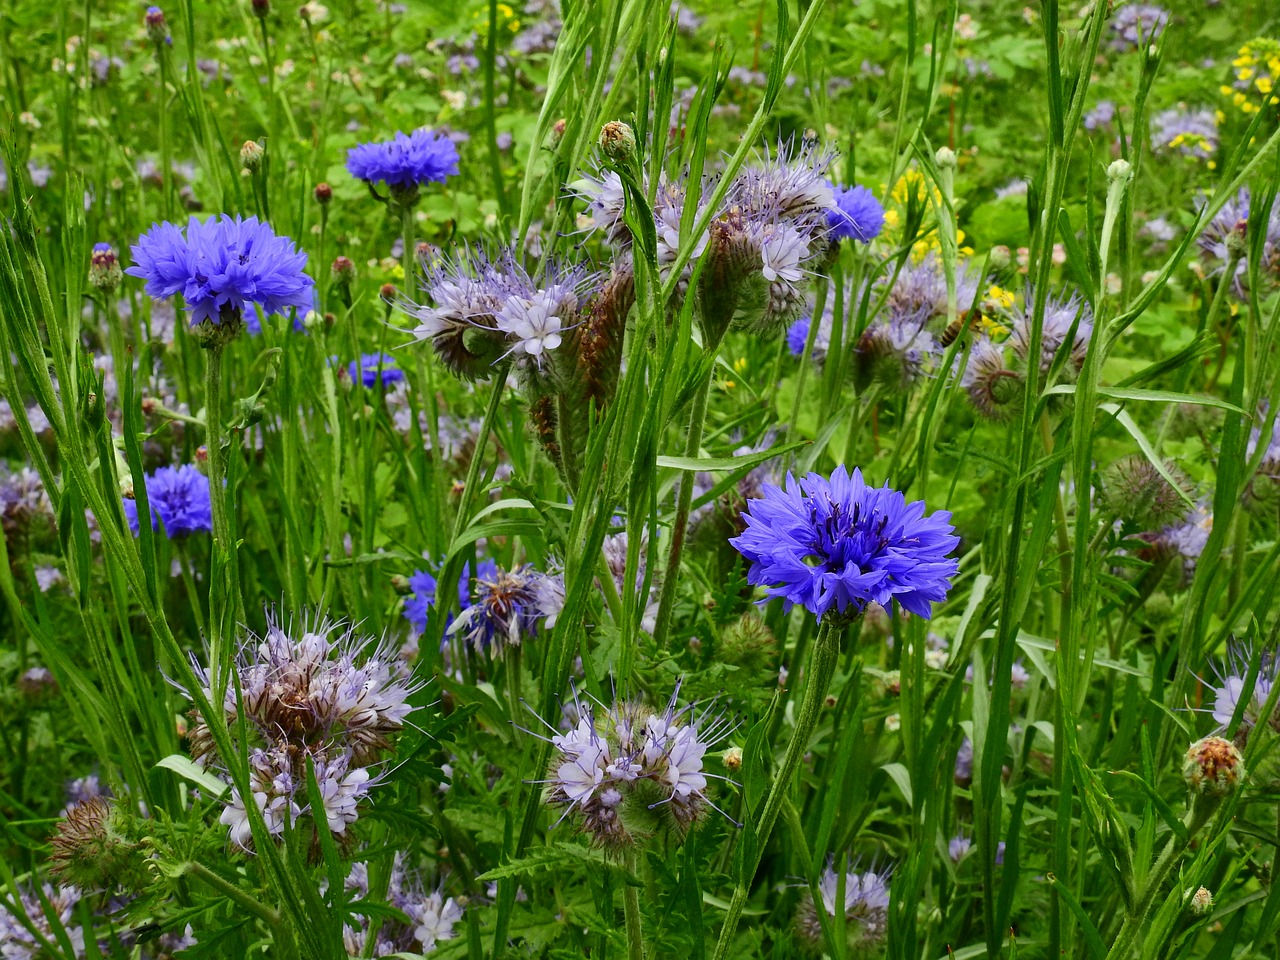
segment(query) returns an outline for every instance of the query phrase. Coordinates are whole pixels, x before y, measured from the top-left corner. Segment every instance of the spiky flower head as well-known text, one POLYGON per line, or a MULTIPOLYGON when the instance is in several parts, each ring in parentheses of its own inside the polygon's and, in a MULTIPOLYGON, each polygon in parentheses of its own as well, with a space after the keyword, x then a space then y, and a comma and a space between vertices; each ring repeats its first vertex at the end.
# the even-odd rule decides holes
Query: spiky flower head
POLYGON ((857 345, 855 370, 857 378, 864 386, 874 382, 894 392, 906 392, 917 383, 925 371, 930 359, 939 353, 937 342, 930 333, 912 324, 890 320, 875 321, 867 327, 857 345))
POLYGON ((1213 798, 1222 798, 1234 792, 1241 784, 1245 777, 1244 760, 1234 743, 1217 736, 1208 736, 1191 744, 1186 755, 1183 772, 1184 778, 1193 794, 1213 798))
POLYGON ((927 619, 932 615, 932 603, 944 601, 959 564, 949 555, 960 540, 952 534, 949 511, 938 511, 926 517, 924 501, 907 503, 903 494, 888 487, 868 487, 857 468, 851 476, 841 464, 829 479, 813 472, 798 482, 789 474, 784 489, 766 483, 763 497, 749 502, 746 515, 747 530, 729 542, 749 561, 748 582, 769 588, 769 595, 783 597, 787 608, 800 603, 820 619, 832 611, 842 617, 858 615, 870 601, 888 607, 895 599, 904 609, 927 619))
POLYGON ((357 144, 348 151, 346 167, 352 176, 369 184, 385 183, 398 203, 405 204, 416 202, 420 187, 430 183, 444 183, 449 176, 457 175, 459 156, 453 141, 446 136, 421 127, 407 135, 398 131, 390 141, 357 144))
POLYGON ((154 224, 131 249, 134 265, 124 273, 144 279, 147 294, 162 301, 180 293, 195 327, 206 320, 215 325, 226 323, 237 329, 247 304, 256 304, 266 314, 283 314, 291 307, 304 313, 311 308, 313 280, 303 272, 308 258, 288 237, 277 236, 269 225, 253 217, 246 219, 224 215, 202 221, 192 216, 184 230, 169 222, 154 224))
POLYGON ((681 838, 712 804, 707 796, 708 776, 703 769, 704 754, 731 733, 737 721, 713 714, 714 703, 699 711, 694 704, 678 707, 679 683, 664 710, 657 712, 638 702, 618 701, 611 706, 575 701, 576 722, 568 732, 550 736, 554 751, 546 784, 546 802, 564 810, 561 819, 575 814, 591 841, 616 850, 656 833, 669 833, 681 838))
POLYGON ((1186 517, 1190 507, 1183 495, 1190 495, 1191 483, 1171 460, 1164 464, 1166 472, 1176 480, 1177 487, 1170 484, 1145 455, 1133 454, 1119 459, 1102 473, 1100 486, 1104 508, 1126 522, 1140 529, 1152 529, 1175 523, 1186 517))
MULTIPOLYGON (((1070 340, 1062 374, 1072 379, 1083 366, 1093 328, 1091 308, 1077 294, 1064 299, 1051 296, 1046 300, 1042 330, 1039 363, 1042 376, 1048 373, 1059 350, 1070 340)), ((1014 320, 1010 340, 1015 354, 1024 365, 1028 364, 1031 345, 1034 305, 1034 296, 1030 291, 1026 298, 1026 306, 1014 320)))
MULTIPOLYGON (((890 870, 879 871, 874 868, 863 872, 851 871, 844 876, 844 911, 849 948, 856 951, 869 949, 882 942, 887 931, 887 921, 890 898, 890 870)), ((822 926, 811 894, 806 894, 801 902, 796 919, 796 929, 801 943, 812 949, 819 949, 823 942, 822 926)), ((829 917, 836 917, 841 878, 829 864, 819 878, 818 885, 822 908, 829 917)))
POLYGON ((777 651, 777 639, 756 610, 748 610, 738 620, 726 627, 720 636, 716 647, 717 659, 740 669, 745 682, 772 680, 772 675, 776 673, 777 651))
POLYGON ((547 615, 541 608, 536 583, 544 575, 527 565, 509 570, 498 568, 491 579, 477 579, 474 589, 474 601, 452 622, 447 631, 449 635, 459 634, 478 652, 490 652, 496 656, 507 647, 517 647, 536 634, 537 621, 547 615))
POLYGON ((79 888, 113 890, 118 886, 133 890, 146 882, 145 856, 140 846, 130 838, 124 816, 109 798, 96 796, 71 805, 66 809, 54 835, 50 840, 52 868, 60 879, 79 888))
MULTIPOLYGON (((213 528, 209 478, 191 463, 174 467, 161 467, 145 477, 145 486, 153 530, 162 528, 169 539, 180 539, 197 532, 211 532, 213 528)), ((131 530, 136 537, 139 532, 138 504, 136 498, 123 498, 124 511, 131 530)))

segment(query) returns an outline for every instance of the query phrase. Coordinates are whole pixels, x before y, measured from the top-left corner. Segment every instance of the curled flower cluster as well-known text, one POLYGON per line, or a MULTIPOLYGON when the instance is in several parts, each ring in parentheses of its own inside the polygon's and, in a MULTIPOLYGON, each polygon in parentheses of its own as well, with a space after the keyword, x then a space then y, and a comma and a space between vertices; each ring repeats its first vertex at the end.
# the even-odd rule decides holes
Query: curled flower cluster
MULTIPOLYGON (((1223 274, 1232 257, 1231 249, 1236 240, 1248 240, 1251 211, 1251 192, 1247 186, 1241 188, 1235 196, 1228 199, 1199 236, 1198 243, 1202 252, 1212 262, 1214 275, 1223 274)), ((1263 227, 1265 232, 1262 243, 1260 269, 1280 273, 1280 199, 1274 203, 1263 227)), ((1250 253, 1239 257, 1233 279, 1233 291, 1242 297, 1247 288, 1250 253)), ((1201 210, 1208 202, 1208 197, 1201 197, 1199 203, 1201 210)))
MULTIPOLYGON (((213 527, 209 480, 195 465, 185 464, 175 467, 161 467, 145 477, 146 492, 153 530, 162 527, 169 539, 180 539, 197 532, 211 532, 213 527)), ((123 500, 124 511, 131 530, 136 537, 139 531, 138 507, 136 497, 128 497, 123 500)))
MULTIPOLYGON (((863 872, 849 871, 844 878, 844 910, 849 948, 854 949, 867 948, 882 942, 886 933, 890 895, 888 870, 878 871, 874 868, 863 872)), ((802 901, 796 916, 796 931, 801 941, 807 946, 818 949, 823 943, 822 928, 812 896, 807 894, 802 901)), ((819 878, 818 887, 823 909, 829 918, 836 915, 840 878, 830 864, 819 878)))
POLYGON ((710 706, 699 712, 693 704, 677 707, 679 685, 666 706, 660 713, 638 702, 620 701, 607 708, 601 703, 598 717, 593 704, 577 704, 576 721, 568 733, 558 733, 549 738, 555 749, 546 785, 546 802, 563 809, 562 818, 577 815, 586 834, 595 842, 612 849, 629 846, 641 838, 666 830, 681 838, 707 808, 716 809, 707 796, 708 776, 703 769, 704 754, 731 733, 736 724, 732 718, 712 715, 710 706))
MULTIPOLYGON (((324 820, 333 834, 346 838, 346 828, 358 818, 358 804, 376 780, 369 768, 382 757, 414 708, 407 702, 418 687, 399 673, 387 648, 347 627, 325 620, 303 625, 296 638, 269 616, 267 633, 261 638, 251 635, 242 645, 234 661, 235 683, 228 685, 223 703, 227 724, 234 733, 239 727, 238 691, 251 738, 250 763, 253 798, 273 835, 281 835, 287 822, 309 814, 317 825, 324 820), (312 810, 308 798, 308 764, 312 767, 324 806, 323 812, 312 810)), ((248 849, 252 843, 245 798, 234 790, 221 819, 234 843, 248 849)), ((196 761, 207 764, 213 756, 212 733, 201 718, 188 734, 196 761)), ((197 663, 193 664, 207 696, 214 696, 209 673, 197 663)))
MULTIPOLYGON (((380 925, 372 956, 402 955, 410 952, 420 954, 432 952, 441 941, 451 940, 456 936, 454 927, 463 917, 462 906, 451 897, 447 898, 437 890, 428 892, 420 875, 404 868, 403 855, 398 853, 395 858, 387 892, 387 901, 408 919, 408 925, 398 918, 389 918, 380 925)), ((344 946, 351 957, 365 956, 370 924, 367 918, 353 915, 354 925, 344 927, 344 946)), ((353 862, 345 884, 346 891, 364 900, 370 895, 367 865, 353 862)))
POLYGON ((813 472, 798 482, 789 474, 784 488, 765 484, 763 497, 750 501, 744 517, 748 528, 730 542, 750 563, 748 582, 769 588, 769 596, 783 597, 787 607, 802 605, 820 619, 831 612, 841 616, 858 615, 871 602, 887 607, 895 600, 906 610, 927 619, 932 615, 932 603, 944 601, 959 564, 949 555, 958 543, 945 510, 926 515, 923 501, 907 503, 903 494, 888 487, 868 487, 857 468, 851 476, 841 464, 829 479, 813 472))
POLYGON ((202 221, 192 216, 184 230, 168 222, 156 224, 131 247, 134 264, 125 273, 145 280, 145 293, 161 301, 180 293, 194 326, 204 322, 240 324, 247 304, 256 304, 267 314, 283 314, 291 307, 303 312, 311 308, 313 280, 303 272, 308 255, 297 250, 291 239, 277 236, 269 225, 253 217, 245 219, 223 215, 202 221))

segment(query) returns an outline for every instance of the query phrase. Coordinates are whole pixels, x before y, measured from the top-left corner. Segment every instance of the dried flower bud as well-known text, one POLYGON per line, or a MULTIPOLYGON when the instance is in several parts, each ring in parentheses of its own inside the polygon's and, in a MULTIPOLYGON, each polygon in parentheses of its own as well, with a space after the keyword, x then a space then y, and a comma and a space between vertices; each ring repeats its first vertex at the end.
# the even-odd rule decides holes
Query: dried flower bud
POLYGON ((321 182, 316 185, 314 189, 314 196, 316 201, 323 206, 328 204, 332 198, 332 187, 326 182, 321 182))
POLYGON ((1243 758, 1233 743, 1219 736, 1208 736, 1192 744, 1187 752, 1183 770, 1184 779, 1195 795, 1213 798, 1222 798, 1235 791, 1243 781, 1245 774, 1243 758))
POLYGON ((242 167, 252 173, 256 172, 261 169, 265 152, 262 146, 257 141, 249 140, 244 142, 240 150, 240 160, 242 167))
POLYGON ((103 242, 95 245, 92 252, 88 279, 91 285, 102 290, 106 293, 110 293, 118 287, 122 279, 122 273, 116 252, 110 244, 103 242))
POLYGON ((621 165, 627 164, 636 157, 636 140, 632 128, 626 123, 619 121, 610 121, 604 125, 601 131, 599 142, 602 151, 609 160, 616 164, 621 165))
POLYGON ((1211 893, 1205 886, 1201 886, 1191 895, 1188 906, 1193 914, 1198 916, 1203 915, 1209 912, 1213 905, 1213 898, 1211 893))

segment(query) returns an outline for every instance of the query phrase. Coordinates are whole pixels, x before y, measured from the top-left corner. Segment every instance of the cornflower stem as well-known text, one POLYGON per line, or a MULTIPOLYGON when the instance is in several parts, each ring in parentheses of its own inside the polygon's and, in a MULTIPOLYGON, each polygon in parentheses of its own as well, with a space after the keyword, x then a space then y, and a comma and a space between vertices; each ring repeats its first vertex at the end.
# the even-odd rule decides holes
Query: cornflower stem
POLYGON ((217 692, 216 701, 221 702, 229 679, 231 647, 226 638, 227 623, 233 628, 237 620, 239 583, 236 545, 233 540, 225 483, 226 469, 223 447, 222 374, 225 345, 220 331, 215 334, 207 356, 205 410, 207 461, 213 530, 211 557, 209 632, 211 656, 214 667, 214 687, 217 692))
POLYGON ((172 194, 172 153, 167 106, 168 76, 168 58, 163 46, 157 45, 156 55, 159 67, 159 87, 158 96, 159 118, 159 135, 161 159, 162 207, 165 216, 171 218, 173 213, 172 194))
POLYGON ((809 663, 804 696, 784 758, 771 785, 758 820, 754 851, 746 855, 714 953, 714 960, 726 960, 732 949, 734 936, 753 880, 777 818, 787 800, 792 784, 820 715, 839 657, 839 640, 841 629, 831 617, 823 617, 809 663))
MULTIPOLYGON (((655 626, 654 639, 658 649, 664 649, 665 645, 677 588, 679 568, 681 563, 693 493, 695 475, 694 471, 684 471, 681 476, 677 504, 655 626)), ((685 448, 685 457, 697 457, 701 445, 711 380, 710 372, 703 380, 693 401, 685 448)))
MULTIPOLYGON (((628 950, 628 960, 644 960, 644 946, 638 888, 630 883, 624 883, 623 888, 624 913, 628 950)), ((625 864, 629 871, 634 872, 635 858, 633 853, 628 853, 625 864)))
POLYGON ((277 927, 282 920, 277 911, 271 909, 254 896, 231 883, 199 862, 189 861, 184 864, 185 873, 196 878, 225 896, 272 928, 277 927))

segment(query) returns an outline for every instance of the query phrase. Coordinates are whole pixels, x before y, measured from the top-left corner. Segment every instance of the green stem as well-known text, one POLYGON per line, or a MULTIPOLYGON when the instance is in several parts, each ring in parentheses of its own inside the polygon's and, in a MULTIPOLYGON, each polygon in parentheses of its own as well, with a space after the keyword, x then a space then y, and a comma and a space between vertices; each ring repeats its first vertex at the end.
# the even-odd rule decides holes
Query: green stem
POLYGON ((256 897, 236 886, 198 862, 189 861, 184 865, 186 874, 195 877, 225 896, 271 927, 279 926, 281 919, 278 913, 265 905, 256 897))
POLYGON ((839 657, 839 641, 841 630, 831 618, 823 618, 813 650, 805 692, 786 753, 771 786, 755 829, 755 842, 753 850, 746 852, 742 867, 716 947, 713 960, 726 960, 731 951, 735 932, 753 880, 777 818, 785 802, 820 715, 839 657))
MULTIPOLYGON (((684 471, 681 476, 676 513, 671 534, 671 539, 653 636, 657 649, 664 649, 674 603, 693 494, 695 475, 694 471, 684 471)), ((697 457, 703 434, 711 377, 709 373, 702 383, 692 405, 685 449, 685 457, 697 457)))
MULTIPOLYGON (((624 912, 628 949, 628 960, 644 960, 644 946, 638 888, 630 883, 623 883, 624 912)), ((627 866, 634 869, 634 855, 628 855, 627 866)))
MULTIPOLYGON (((211 555, 209 635, 211 656, 214 667, 214 685, 219 703, 228 683, 232 644, 226 641, 228 633, 233 632, 237 621, 239 584, 237 555, 227 503, 226 468, 223 446, 222 371, 225 346, 221 329, 215 332, 207 357, 205 403, 206 446, 213 532, 211 555)), ((223 324, 237 321, 224 320, 223 324)))
POLYGON ((401 215, 403 248, 402 253, 402 266, 404 273, 404 290, 406 295, 410 300, 414 300, 416 296, 415 245, 413 215, 413 207, 408 204, 402 204, 400 209, 401 215))

